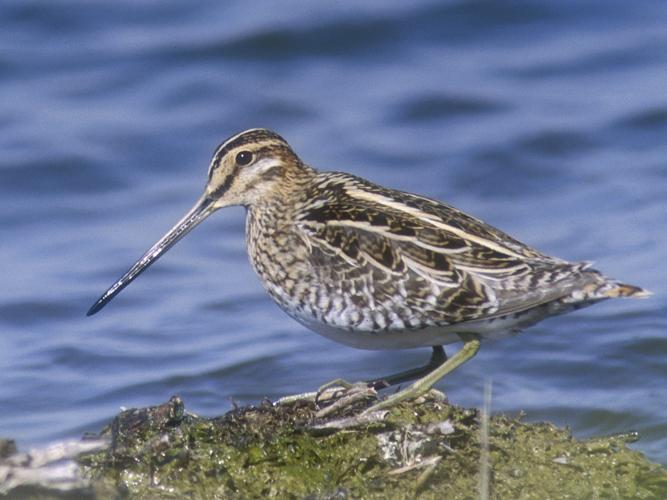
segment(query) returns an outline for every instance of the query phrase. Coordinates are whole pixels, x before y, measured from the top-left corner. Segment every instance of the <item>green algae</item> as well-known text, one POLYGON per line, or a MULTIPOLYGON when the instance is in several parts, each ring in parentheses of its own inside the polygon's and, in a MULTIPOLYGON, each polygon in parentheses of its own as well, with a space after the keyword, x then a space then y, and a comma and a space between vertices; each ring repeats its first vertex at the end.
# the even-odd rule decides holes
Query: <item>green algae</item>
MULTIPOLYGON (((267 401, 256 407, 238 408, 218 418, 206 419, 185 412, 181 399, 173 398, 163 406, 122 412, 102 434, 112 440, 108 450, 81 460, 87 474, 102 491, 132 498, 372 498, 479 498, 481 451, 478 411, 453 406, 433 398, 397 406, 383 418, 351 427, 323 429, 312 402, 302 401, 287 405, 274 405, 267 401)), ((549 424, 529 424, 501 415, 490 418, 489 438, 490 484, 491 498, 663 498, 667 493, 667 470, 627 447, 634 435, 575 440, 568 431, 549 424)))

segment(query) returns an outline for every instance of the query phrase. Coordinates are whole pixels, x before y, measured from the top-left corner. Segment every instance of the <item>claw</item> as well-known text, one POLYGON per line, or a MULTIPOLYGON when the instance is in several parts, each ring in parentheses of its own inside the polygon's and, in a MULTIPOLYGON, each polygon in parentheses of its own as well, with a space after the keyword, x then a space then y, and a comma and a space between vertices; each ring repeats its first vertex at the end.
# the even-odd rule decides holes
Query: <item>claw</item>
POLYGON ((331 404, 317 411, 316 416, 318 418, 323 418, 339 412, 344 409, 353 406, 356 402, 365 401, 372 398, 377 398, 377 392, 371 387, 369 387, 365 384, 356 384, 344 390, 344 392, 331 404))
POLYGON ((346 392, 356 388, 369 388, 365 382, 352 383, 340 378, 328 382, 319 387, 314 400, 316 405, 322 402, 342 397, 346 392))

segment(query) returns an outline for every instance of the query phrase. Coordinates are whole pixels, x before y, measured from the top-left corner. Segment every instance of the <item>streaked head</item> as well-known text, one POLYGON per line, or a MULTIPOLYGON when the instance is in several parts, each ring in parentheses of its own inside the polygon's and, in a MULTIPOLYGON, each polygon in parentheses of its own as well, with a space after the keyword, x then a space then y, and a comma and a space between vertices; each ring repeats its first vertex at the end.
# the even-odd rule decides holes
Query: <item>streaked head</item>
POLYGON ((250 129, 229 138, 218 147, 212 159, 208 174, 208 183, 204 194, 212 199, 215 208, 236 205, 250 206, 260 199, 265 199, 275 190, 276 184, 284 180, 294 171, 303 168, 303 164, 284 139, 276 133, 266 129, 250 129))
POLYGON ((252 206, 260 201, 265 202, 276 196, 281 196, 292 180, 310 170, 300 160, 284 139, 274 132, 266 129, 250 129, 231 137, 222 143, 215 151, 208 172, 208 181, 203 194, 187 214, 180 220, 155 244, 117 281, 102 295, 88 311, 88 315, 95 314, 124 288, 177 242, 213 212, 220 208, 233 205, 252 206))

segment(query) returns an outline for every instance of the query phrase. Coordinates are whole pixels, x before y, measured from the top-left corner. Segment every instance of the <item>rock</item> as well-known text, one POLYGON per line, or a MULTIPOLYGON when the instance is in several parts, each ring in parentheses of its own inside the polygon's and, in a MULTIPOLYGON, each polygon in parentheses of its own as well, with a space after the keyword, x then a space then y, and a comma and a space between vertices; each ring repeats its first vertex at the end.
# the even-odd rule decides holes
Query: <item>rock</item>
MULTIPOLYGON (((186 411, 182 401, 175 397, 161 406, 123 411, 96 438, 110 445, 88 455, 75 455, 92 499, 128 496, 132 498, 254 498, 263 497, 324 499, 329 498, 478 498, 481 464, 480 425, 478 411, 453 406, 433 397, 418 403, 404 403, 372 418, 356 419, 361 408, 352 406, 320 419, 314 399, 287 398, 285 404, 265 403, 233 410, 218 418, 201 418, 186 411)), ((637 436, 627 435, 576 441, 569 432, 547 423, 530 424, 499 414, 490 418, 488 452, 490 498, 608 498, 662 498, 667 490, 667 469, 625 446, 637 436)))

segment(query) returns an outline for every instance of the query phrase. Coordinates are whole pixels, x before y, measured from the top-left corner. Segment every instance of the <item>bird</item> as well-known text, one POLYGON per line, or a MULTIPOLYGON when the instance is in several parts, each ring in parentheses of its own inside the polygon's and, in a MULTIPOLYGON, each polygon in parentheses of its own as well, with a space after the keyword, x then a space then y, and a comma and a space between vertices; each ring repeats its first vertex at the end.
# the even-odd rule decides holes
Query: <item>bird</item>
POLYGON ((318 170, 303 162, 284 138, 269 129, 254 128, 233 135, 219 145, 212 156, 204 192, 192 208, 91 306, 87 314, 92 316, 196 226, 220 208, 240 205, 246 208, 245 239, 250 263, 270 297, 291 317, 309 329, 339 343, 362 349, 383 350, 431 347, 431 360, 422 367, 366 382, 367 386, 376 389, 414 380, 409 386, 377 402, 366 411, 385 409, 427 393, 435 383, 476 354, 482 341, 514 334, 546 318, 616 297, 648 297, 649 291, 607 277, 586 262, 571 262, 544 254, 484 222, 452 206, 430 198, 384 187, 349 173, 318 170), (449 359, 442 346, 463 341, 463 346, 449 359))

